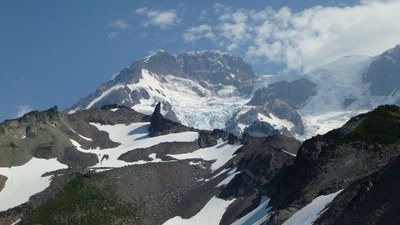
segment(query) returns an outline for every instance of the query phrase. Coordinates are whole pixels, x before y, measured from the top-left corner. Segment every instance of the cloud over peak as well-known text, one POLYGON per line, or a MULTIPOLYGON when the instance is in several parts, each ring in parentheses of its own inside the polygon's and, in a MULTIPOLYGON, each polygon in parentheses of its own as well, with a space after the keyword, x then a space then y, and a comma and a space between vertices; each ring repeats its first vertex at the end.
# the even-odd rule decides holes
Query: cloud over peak
POLYGON ((400 16, 398 12, 400 5, 400 0, 363 0, 359 5, 343 7, 326 7, 318 6, 294 13, 290 8, 285 7, 277 10, 268 7, 261 9, 234 8, 218 3, 214 5, 214 14, 218 19, 212 23, 205 23, 187 28, 182 37, 185 42, 195 42, 201 39, 207 39, 212 41, 218 46, 222 46, 229 51, 237 51, 241 54, 245 54, 248 60, 265 60, 287 65, 287 70, 306 71, 345 55, 354 54, 376 55, 400 42, 400 16))
POLYGON ((145 8, 140 8, 133 11, 137 14, 142 15, 146 18, 143 21, 143 25, 147 27, 148 26, 158 26, 162 28, 168 28, 180 22, 181 20, 176 11, 177 10, 164 10, 166 11, 159 10, 155 10, 144 7, 145 8))

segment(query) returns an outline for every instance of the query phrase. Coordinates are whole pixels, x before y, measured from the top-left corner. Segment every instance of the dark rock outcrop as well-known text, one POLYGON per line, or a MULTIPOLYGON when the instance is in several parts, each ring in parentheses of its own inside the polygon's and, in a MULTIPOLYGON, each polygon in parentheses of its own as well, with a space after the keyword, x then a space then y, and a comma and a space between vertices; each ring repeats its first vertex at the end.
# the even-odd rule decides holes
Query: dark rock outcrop
POLYGON ((297 111, 292 107, 288 103, 269 91, 265 88, 259 88, 255 93, 253 98, 249 101, 248 105, 255 106, 255 110, 258 112, 262 112, 262 114, 267 115, 271 113, 281 119, 283 119, 293 123, 294 127, 290 131, 300 134, 304 134, 304 126, 301 117, 297 111))
POLYGON ((301 143, 293 138, 281 135, 259 138, 248 136, 243 137, 243 146, 237 152, 232 168, 236 168, 236 172, 241 172, 236 174, 232 181, 221 190, 219 197, 224 198, 238 198, 228 209, 220 224, 230 224, 239 218, 258 206, 258 200, 255 204, 253 200, 260 199, 253 197, 266 195, 266 185, 270 182, 272 177, 276 176, 284 165, 289 165, 293 163, 294 156, 290 154, 295 154, 301 143))
POLYGON ((315 223, 317 225, 325 225, 332 224, 338 225, 367 224, 386 225, 391 224, 393 225, 400 224, 400 218, 398 214, 400 211, 400 203, 398 200, 400 197, 400 157, 397 157, 394 161, 390 163, 377 172, 362 178, 349 185, 345 190, 340 193, 331 204, 329 208, 315 223))
POLYGON ((221 139, 224 141, 228 141, 229 144, 233 144, 239 141, 239 139, 234 135, 225 131, 219 129, 215 129, 212 131, 199 131, 199 135, 198 142, 199 147, 202 148, 210 147, 216 145, 219 139, 221 139))
POLYGON ((178 123, 169 120, 164 118, 161 113, 161 103, 158 103, 155 108, 150 120, 149 132, 149 136, 152 137, 166 134, 173 133, 188 131, 193 131, 194 129, 186 127, 178 123))
POLYGON ((288 218, 296 211, 310 202, 319 195, 326 195, 348 187, 351 183, 355 182, 364 177, 368 176, 381 169, 395 157, 400 153, 400 129, 400 108, 395 106, 381 106, 373 111, 353 118, 341 128, 332 131, 322 136, 317 136, 305 141, 300 148, 292 166, 287 167, 277 186, 268 187, 268 196, 272 196, 271 203, 275 211, 269 224, 280 224, 288 218))
POLYGON ((244 62, 240 57, 236 57, 230 54, 218 52, 220 51, 210 50, 212 51, 202 51, 185 53, 178 55, 177 59, 180 63, 185 73, 190 78, 198 81, 204 88, 209 88, 206 83, 217 85, 219 84, 226 85, 231 85, 239 89, 241 93, 250 94, 252 89, 252 85, 251 81, 255 76, 249 64, 244 62))
POLYGON ((369 86, 371 94, 376 95, 383 96, 387 96, 396 91, 399 91, 400 87, 400 45, 397 46, 389 50, 378 56, 378 58, 373 61, 366 72, 363 77, 363 82, 370 83, 370 86, 369 86))
POLYGON ((302 78, 291 82, 283 81, 275 83, 269 84, 265 91, 267 95, 272 94, 287 102, 292 108, 298 109, 302 107, 312 96, 316 95, 317 91, 317 85, 313 83, 313 82, 306 78, 302 78))
POLYGON ((278 129, 277 131, 273 126, 272 127, 269 123, 261 121, 255 121, 255 122, 244 130, 244 134, 247 135, 255 137, 264 137, 276 135, 280 133, 278 129))

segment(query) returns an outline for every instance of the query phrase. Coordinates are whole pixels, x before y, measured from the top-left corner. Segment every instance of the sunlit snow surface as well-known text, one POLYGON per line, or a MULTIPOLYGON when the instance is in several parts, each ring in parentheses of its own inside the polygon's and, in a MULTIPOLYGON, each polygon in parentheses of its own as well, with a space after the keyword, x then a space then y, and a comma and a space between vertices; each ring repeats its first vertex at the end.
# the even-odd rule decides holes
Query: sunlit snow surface
POLYGON ((236 89, 232 86, 225 86, 218 94, 212 93, 197 83, 191 80, 170 75, 162 75, 163 81, 161 82, 158 76, 146 70, 142 70, 142 77, 137 84, 131 84, 127 86, 132 90, 139 90, 144 89, 151 95, 150 99, 142 99, 140 104, 134 106, 133 109, 146 114, 151 114, 154 109, 154 104, 160 101, 165 101, 171 104, 179 120, 182 124, 197 128, 211 130, 215 128, 223 129, 228 120, 235 113, 240 110, 243 105, 247 103, 250 99, 243 99, 243 97, 237 96, 236 89), (198 96, 200 92, 202 96, 198 96))
POLYGON ((226 200, 220 199, 216 197, 212 197, 207 203, 197 214, 192 217, 187 219, 177 216, 166 221, 163 225, 206 225, 204 224, 211 225, 218 225, 224 214, 229 205, 234 202, 235 199, 230 200, 226 200))
POLYGON ((18 219, 18 220, 12 223, 11 225, 15 225, 20 224, 18 223, 22 220, 20 219, 18 219))
POLYGON ((308 78, 317 85, 318 92, 316 96, 312 97, 303 108, 299 110, 301 116, 305 127, 305 132, 304 139, 319 134, 323 134, 331 130, 343 126, 351 117, 370 110, 375 104, 371 101, 369 91, 368 84, 362 82, 362 75, 371 63, 372 58, 367 56, 359 56, 355 55, 341 58, 333 62, 327 64, 307 74, 308 78), (345 101, 355 100, 347 107, 344 105, 345 101))
MULTIPOLYGON (((198 139, 198 132, 189 132, 175 133, 153 137, 148 137, 148 131, 149 123, 145 122, 141 123, 134 123, 127 125, 123 124, 107 125, 103 125, 95 123, 90 124, 100 130, 108 133, 111 140, 121 144, 115 148, 101 149, 92 149, 86 150, 81 147, 79 143, 71 139, 72 144, 80 151, 87 153, 93 153, 97 155, 99 159, 99 163, 92 167, 94 168, 99 167, 121 167, 129 165, 149 163, 148 161, 126 162, 122 160, 118 160, 118 157, 127 152, 135 149, 146 148, 162 143, 171 142, 192 142, 198 139), (108 154, 108 159, 102 157, 108 154)), ((150 154, 151 162, 161 162, 161 159, 157 159, 155 154, 150 154)))
POLYGON ((45 173, 61 169, 65 169, 69 166, 62 164, 55 159, 43 159, 33 158, 28 162, 21 166, 17 166, 9 168, 7 167, 0 167, 0 174, 8 178, 3 189, 0 193, 0 211, 4 211, 10 208, 15 207, 28 201, 31 196, 44 190, 50 185, 51 180, 51 176, 41 177, 45 173))
POLYGON ((258 207, 247 214, 238 220, 231 224, 234 225, 259 225, 266 221, 269 217, 269 212, 271 208, 269 207, 268 206, 270 198, 263 196, 260 201, 260 203, 258 207))
POLYGON ((316 198, 310 203, 298 211, 291 217, 282 224, 284 225, 300 225, 298 224, 307 225, 312 225, 313 222, 326 210, 326 206, 339 194, 342 190, 339 191, 328 195, 322 195, 316 198))
POLYGON ((214 171, 221 167, 222 166, 232 158, 234 154, 242 145, 237 144, 235 145, 230 145, 226 142, 219 140, 219 143, 215 146, 200 149, 190 153, 180 154, 171 154, 167 155, 170 156, 176 159, 182 160, 183 159, 194 159, 198 158, 206 160, 215 160, 210 168, 214 171))

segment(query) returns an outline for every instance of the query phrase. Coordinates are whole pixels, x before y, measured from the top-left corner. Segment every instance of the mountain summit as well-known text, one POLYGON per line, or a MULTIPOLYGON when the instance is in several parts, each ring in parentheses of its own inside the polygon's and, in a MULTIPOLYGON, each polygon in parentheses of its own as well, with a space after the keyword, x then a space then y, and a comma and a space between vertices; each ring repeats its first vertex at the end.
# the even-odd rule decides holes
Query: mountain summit
POLYGON ((124 69, 109 81, 100 85, 96 91, 80 101, 68 110, 70 113, 89 108, 98 108, 104 105, 115 104, 129 107, 146 114, 150 115, 158 102, 163 102, 161 111, 162 115, 169 119, 191 126, 210 129, 217 128, 224 128, 227 121, 242 103, 252 92, 253 82, 256 77, 249 64, 245 63, 241 58, 214 50, 183 53, 176 56, 163 51, 159 51, 152 55, 132 63, 129 67, 124 69))

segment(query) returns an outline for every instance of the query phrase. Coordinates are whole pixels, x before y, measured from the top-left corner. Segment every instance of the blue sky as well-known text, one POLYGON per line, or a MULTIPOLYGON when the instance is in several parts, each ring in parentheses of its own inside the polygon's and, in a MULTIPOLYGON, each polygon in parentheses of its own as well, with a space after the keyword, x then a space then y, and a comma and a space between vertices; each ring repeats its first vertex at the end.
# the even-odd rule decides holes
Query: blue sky
POLYGON ((47 0, 36 1, 2 0, 0 4, 0 121, 13 118, 32 109, 43 110, 57 104, 61 110, 70 106, 93 91, 102 82, 109 80, 112 75, 117 73, 132 62, 160 49, 175 54, 187 51, 207 49, 217 49, 235 54, 242 57, 251 64, 257 73, 286 73, 299 74, 342 56, 350 54, 376 55, 400 42, 400 14, 395 10, 400 8, 400 1, 374 0, 352 1, 281 0, 217 1, 113 1, 97 0, 75 1, 47 0))

